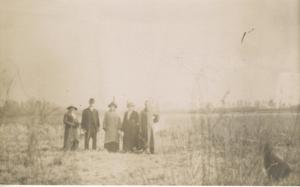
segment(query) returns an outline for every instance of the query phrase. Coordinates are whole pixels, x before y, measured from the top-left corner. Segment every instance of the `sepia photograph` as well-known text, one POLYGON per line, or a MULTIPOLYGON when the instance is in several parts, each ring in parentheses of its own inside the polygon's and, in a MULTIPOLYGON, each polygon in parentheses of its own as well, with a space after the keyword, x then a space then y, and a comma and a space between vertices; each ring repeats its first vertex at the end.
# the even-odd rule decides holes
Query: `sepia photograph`
POLYGON ((300 0, 0 0, 0 185, 104 185, 237 186, 300 186, 300 0))

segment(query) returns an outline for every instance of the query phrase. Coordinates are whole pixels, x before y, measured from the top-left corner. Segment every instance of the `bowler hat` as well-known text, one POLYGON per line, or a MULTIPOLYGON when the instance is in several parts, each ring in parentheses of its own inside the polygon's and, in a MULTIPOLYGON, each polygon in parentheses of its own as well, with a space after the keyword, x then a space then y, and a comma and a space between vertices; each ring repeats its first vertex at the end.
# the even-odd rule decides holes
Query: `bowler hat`
POLYGON ((117 106, 115 102, 111 102, 108 106, 109 107, 115 106, 113 107, 117 108, 117 106))
POLYGON ((67 107, 68 110, 72 109, 77 110, 78 110, 77 107, 70 105, 72 106, 67 107))

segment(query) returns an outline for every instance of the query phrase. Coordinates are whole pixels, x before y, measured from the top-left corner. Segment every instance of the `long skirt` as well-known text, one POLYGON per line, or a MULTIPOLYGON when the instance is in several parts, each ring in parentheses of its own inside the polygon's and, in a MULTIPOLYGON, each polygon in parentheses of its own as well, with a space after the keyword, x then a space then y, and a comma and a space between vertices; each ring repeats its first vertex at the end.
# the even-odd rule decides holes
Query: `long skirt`
POLYGON ((133 149, 138 147, 138 132, 139 130, 137 126, 135 125, 130 125, 129 127, 129 125, 125 128, 124 132, 123 143, 123 149, 126 153, 128 151, 132 151, 135 150, 133 149))
POLYGON ((66 125, 65 127, 64 140, 64 145, 63 147, 65 151, 71 150, 73 151, 77 149, 79 145, 78 134, 77 129, 79 128, 75 127, 71 127, 66 125))
POLYGON ((108 142, 110 143, 105 143, 104 146, 105 149, 110 152, 117 152, 119 149, 119 144, 116 142, 108 142))

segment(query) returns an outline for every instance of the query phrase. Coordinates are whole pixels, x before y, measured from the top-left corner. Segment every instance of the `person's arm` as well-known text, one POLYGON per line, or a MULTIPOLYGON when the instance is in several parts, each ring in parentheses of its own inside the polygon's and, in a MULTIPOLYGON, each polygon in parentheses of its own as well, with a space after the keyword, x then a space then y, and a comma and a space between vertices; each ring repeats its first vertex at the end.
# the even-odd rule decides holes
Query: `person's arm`
POLYGON ((124 131, 123 133, 122 126, 123 126, 122 121, 120 116, 118 116, 118 127, 117 125, 118 129, 118 132, 121 137, 125 136, 124 135, 124 131))
POLYGON ((80 124, 77 118, 74 119, 74 124, 76 128, 78 128, 80 124))
POLYGON ((97 115, 97 130, 101 129, 100 128, 100 119, 98 111, 96 111, 97 115))
POLYGON ((107 125, 107 113, 105 113, 103 123, 103 130, 106 131, 107 125))
POLYGON ((85 109, 82 113, 81 126, 82 129, 85 130, 86 130, 86 114, 85 109))
POLYGON ((122 127, 122 123, 121 118, 122 117, 118 116, 118 129, 120 130, 122 127))
POLYGON ((139 127, 139 131, 142 131, 143 117, 142 119, 143 112, 138 113, 139 115, 139 122, 138 120, 139 127))
POLYGON ((125 112, 123 118, 123 122, 121 124, 121 131, 125 131, 124 130, 125 126, 124 128, 125 124, 126 116, 127 112, 125 112))

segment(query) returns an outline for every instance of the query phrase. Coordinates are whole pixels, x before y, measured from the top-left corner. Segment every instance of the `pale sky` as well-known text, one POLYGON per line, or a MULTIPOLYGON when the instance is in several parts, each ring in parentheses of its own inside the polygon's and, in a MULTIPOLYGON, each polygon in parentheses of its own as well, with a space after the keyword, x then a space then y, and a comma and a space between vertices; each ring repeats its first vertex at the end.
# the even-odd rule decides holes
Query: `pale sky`
POLYGON ((12 72, 18 67, 22 81, 15 81, 12 97, 19 99, 34 97, 47 99, 63 106, 71 104, 84 107, 90 97, 96 98, 98 107, 103 108, 115 97, 120 106, 124 108, 126 100, 130 100, 141 106, 145 99, 150 98, 157 102, 161 108, 179 108, 188 109, 194 101, 219 103, 224 94, 229 91, 228 100, 233 101, 240 99, 250 100, 265 99, 273 99, 290 102, 298 102, 300 90, 299 50, 300 46, 300 3, 296 0, 149 0, 33 0, 0 0, 0 63, 12 72), (241 44, 243 32, 251 31, 246 36, 241 44))

